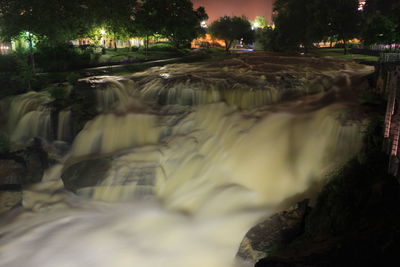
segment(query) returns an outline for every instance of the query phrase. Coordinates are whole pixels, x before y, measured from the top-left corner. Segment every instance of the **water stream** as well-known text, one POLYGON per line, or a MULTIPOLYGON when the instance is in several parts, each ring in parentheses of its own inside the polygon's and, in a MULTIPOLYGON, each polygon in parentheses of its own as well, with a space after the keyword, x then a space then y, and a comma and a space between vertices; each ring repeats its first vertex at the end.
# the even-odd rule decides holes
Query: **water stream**
MULTIPOLYGON (((103 112, 87 123, 74 139, 69 152, 60 163, 47 171, 41 183, 27 188, 23 193, 23 207, 4 215, 0 227, 0 266, 31 267, 111 267, 143 266, 148 267, 230 267, 236 264, 234 258, 243 236, 255 223, 277 211, 277 207, 287 199, 307 191, 311 185, 323 181, 328 173, 344 163, 361 149, 362 121, 354 115, 354 104, 336 97, 341 94, 337 88, 332 98, 332 91, 285 100, 283 94, 276 89, 241 87, 239 82, 233 87, 217 77, 195 78, 175 78, 183 71, 176 66, 168 70, 161 68, 150 70, 127 79, 106 77, 97 79, 97 110, 103 112), (64 189, 68 182, 80 185, 71 192, 64 189)), ((27 117, 29 107, 9 120, 19 121, 14 140, 33 135, 26 129, 25 118, 32 123, 41 113, 27 117)), ((67 139, 70 133, 67 126, 71 117, 70 110, 59 114, 58 139, 67 139)), ((37 119, 44 124, 35 126, 46 131, 46 118, 37 119)), ((35 127, 29 126, 34 135, 44 136, 35 127)), ((266 79, 261 77, 257 84, 266 79)))

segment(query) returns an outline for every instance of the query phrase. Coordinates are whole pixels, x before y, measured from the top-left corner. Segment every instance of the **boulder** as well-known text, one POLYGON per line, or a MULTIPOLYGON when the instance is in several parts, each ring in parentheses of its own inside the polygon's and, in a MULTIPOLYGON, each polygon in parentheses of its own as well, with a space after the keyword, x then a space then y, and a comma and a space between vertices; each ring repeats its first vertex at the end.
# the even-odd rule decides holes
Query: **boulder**
POLYGON ((42 144, 40 139, 35 138, 32 145, 25 149, 13 152, 1 153, 0 156, 0 185, 18 185, 22 186, 26 185, 40 182, 45 170, 49 165, 47 152, 42 148, 42 144))
POLYGON ((62 178, 64 185, 65 189, 75 192, 82 188, 95 186, 102 182, 107 176, 108 170, 110 169, 112 162, 109 158, 100 158, 98 159, 92 159, 83 161, 72 165, 63 171, 62 178))
POLYGON ((237 256, 247 261, 256 261, 267 256, 269 252, 290 242, 301 234, 304 229, 304 221, 307 214, 310 209, 308 205, 309 200, 307 199, 298 203, 287 211, 285 211, 276 214, 255 226, 248 231, 240 245, 237 256))

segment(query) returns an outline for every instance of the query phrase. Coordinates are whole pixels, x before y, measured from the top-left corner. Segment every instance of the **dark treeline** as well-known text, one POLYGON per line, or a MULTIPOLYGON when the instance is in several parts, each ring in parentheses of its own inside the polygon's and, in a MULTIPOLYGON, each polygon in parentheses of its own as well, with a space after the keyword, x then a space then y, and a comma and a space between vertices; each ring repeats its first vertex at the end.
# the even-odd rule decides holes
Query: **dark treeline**
POLYGON ((38 41, 53 45, 77 38, 100 35, 99 29, 105 30, 110 37, 122 39, 133 36, 142 37, 158 34, 168 38, 177 46, 185 45, 196 37, 201 31, 200 22, 208 18, 204 8, 193 9, 193 3, 189 0, 166 0, 162 1, 152 0, 139 1, 133 0, 53 0, 0 0, 0 32, 3 39, 9 40, 22 35, 28 39, 34 38, 38 41))
POLYGON ((286 50, 296 50, 303 47, 306 51, 315 43, 322 41, 333 43, 340 42, 347 52, 347 45, 348 41, 357 38, 361 39, 365 45, 378 44, 392 44, 400 41, 400 1, 392 0, 388 1, 384 0, 367 0, 365 6, 360 6, 359 0, 277 0, 274 5, 274 19, 275 29, 271 27, 263 30, 260 36, 264 45, 267 49, 279 51, 286 50))

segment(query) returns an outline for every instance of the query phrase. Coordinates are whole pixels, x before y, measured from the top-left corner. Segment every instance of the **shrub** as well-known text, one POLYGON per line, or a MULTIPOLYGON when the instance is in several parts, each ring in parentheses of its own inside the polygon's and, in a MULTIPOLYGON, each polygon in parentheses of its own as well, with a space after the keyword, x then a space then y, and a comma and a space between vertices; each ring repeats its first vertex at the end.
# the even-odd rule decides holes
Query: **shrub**
POLYGON ((67 98, 68 92, 66 88, 62 85, 53 85, 47 88, 48 93, 49 91, 50 96, 56 100, 64 100, 67 98))
POLYGON ((39 46, 38 51, 36 55, 37 64, 45 71, 63 71, 86 66, 89 66, 91 61, 91 48, 83 49, 78 49, 69 44, 63 44, 55 47, 39 46))
MULTIPOLYGON (((169 43, 167 42, 158 42, 160 43, 156 43, 149 46, 148 51, 163 51, 174 52, 178 52, 180 51, 169 43)), ((142 52, 145 51, 145 47, 143 46, 138 49, 142 52)))
POLYGON ((0 55, 0 71, 1 73, 8 72, 17 72, 18 70, 18 64, 16 56, 14 54, 11 54, 7 55, 0 55))

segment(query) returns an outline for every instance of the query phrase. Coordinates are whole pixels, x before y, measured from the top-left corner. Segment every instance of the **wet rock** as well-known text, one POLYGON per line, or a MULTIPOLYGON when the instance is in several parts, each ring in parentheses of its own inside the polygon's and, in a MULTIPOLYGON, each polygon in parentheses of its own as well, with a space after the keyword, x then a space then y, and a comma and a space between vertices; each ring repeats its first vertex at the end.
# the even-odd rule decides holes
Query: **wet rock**
POLYGON ((48 167, 48 160, 47 153, 43 150, 41 142, 39 139, 34 139, 33 145, 25 149, 11 153, 4 153, 0 154, 0 212, 4 212, 12 208, 21 204, 22 200, 22 188, 27 185, 40 182, 44 172, 48 167))
POLYGON ((72 139, 82 130, 86 122, 94 118, 98 113, 96 109, 96 98, 95 94, 94 85, 87 81, 79 81, 74 87, 71 92, 70 96, 70 100, 72 116, 72 126, 71 124, 72 139))
POLYGON ((7 185, 17 184, 21 185, 26 180, 27 170, 24 163, 18 162, 13 159, 2 159, 4 160, 0 160, 0 186, 7 185))
POLYGON ((86 160, 72 165, 65 170, 62 175, 62 179, 64 183, 64 187, 68 190, 75 192, 79 189, 87 187, 91 187, 97 185, 103 181, 107 177, 107 173, 111 166, 111 160, 108 158, 102 158, 100 159, 96 159, 86 160))
POLYGON ((4 153, 0 154, 0 185, 20 185, 22 186, 35 183, 40 182, 43 175, 44 171, 49 166, 47 152, 43 150, 42 145, 40 139, 35 138, 32 145, 25 149, 10 153, 4 153))
POLYGON ((153 196, 157 182, 156 173, 158 170, 157 164, 140 160, 131 164, 126 164, 130 159, 131 154, 126 154, 122 153, 107 157, 83 160, 70 166, 64 170, 61 176, 64 184, 65 189, 69 190, 83 197, 88 198, 111 202, 118 201, 123 201, 133 199, 141 199, 153 196))
POLYGON ((276 214, 268 219, 250 229, 244 238, 239 248, 237 256, 247 261, 256 261, 267 256, 269 252, 280 246, 287 244, 303 232, 305 217, 309 210, 308 199, 298 203, 293 207, 287 211, 276 214))

